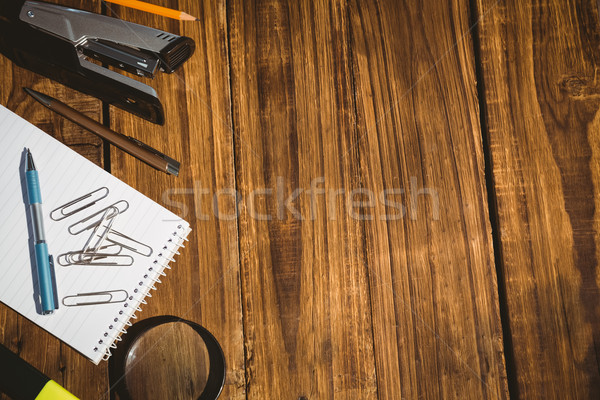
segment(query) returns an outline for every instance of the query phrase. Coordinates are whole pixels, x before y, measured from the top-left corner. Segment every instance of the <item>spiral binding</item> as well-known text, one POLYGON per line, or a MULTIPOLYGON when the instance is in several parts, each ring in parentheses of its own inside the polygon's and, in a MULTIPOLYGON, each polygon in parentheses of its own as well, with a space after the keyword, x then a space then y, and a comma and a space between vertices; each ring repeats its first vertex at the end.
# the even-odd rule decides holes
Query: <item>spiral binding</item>
POLYGON ((146 271, 136 287, 131 293, 123 305, 123 309, 119 311, 93 349, 94 352, 105 351, 102 360, 107 361, 112 354, 111 349, 115 349, 118 341, 122 340, 121 335, 127 334, 127 327, 133 326, 131 321, 139 317, 135 314, 142 311, 141 305, 147 305, 146 298, 152 297, 151 290, 157 290, 156 284, 162 283, 158 276, 166 276, 164 269, 171 269, 168 263, 175 262, 173 256, 181 254, 177 251, 181 247, 185 247, 182 242, 189 241, 187 237, 191 229, 182 225, 178 225, 176 230, 168 240, 146 271))

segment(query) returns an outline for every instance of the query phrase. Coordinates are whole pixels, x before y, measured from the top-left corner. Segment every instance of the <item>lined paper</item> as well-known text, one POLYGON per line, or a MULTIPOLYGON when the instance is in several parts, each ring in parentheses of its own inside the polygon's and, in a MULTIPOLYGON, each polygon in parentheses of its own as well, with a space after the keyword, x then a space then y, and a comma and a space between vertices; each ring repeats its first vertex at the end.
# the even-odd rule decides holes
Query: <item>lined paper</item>
POLYGON ((2 202, 0 209, 0 251, 2 258, 0 265, 0 301, 83 354, 96 364, 104 357, 104 353, 145 295, 152 281, 162 270, 167 254, 157 257, 166 245, 169 252, 174 252, 180 243, 179 237, 186 237, 190 230, 188 223, 105 171, 7 109, 0 105, 0 198, 2 202), (68 226, 119 200, 126 200, 129 204, 128 210, 117 216, 112 228, 150 246, 153 250, 152 256, 147 257, 125 250, 121 253, 134 257, 133 266, 61 266, 55 261, 59 254, 82 249, 91 234, 91 229, 75 236, 68 233, 68 226), (36 282, 32 235, 27 225, 29 209, 26 200, 24 148, 30 148, 39 176, 43 205, 45 229, 49 251, 54 256, 59 308, 53 315, 40 315, 36 309, 36 282), (128 302, 77 307, 64 307, 61 302, 64 297, 80 293, 101 292, 109 290, 125 290, 132 298, 128 302), (57 207, 102 187, 107 187, 110 194, 96 205, 58 222, 50 220, 50 212, 57 207))

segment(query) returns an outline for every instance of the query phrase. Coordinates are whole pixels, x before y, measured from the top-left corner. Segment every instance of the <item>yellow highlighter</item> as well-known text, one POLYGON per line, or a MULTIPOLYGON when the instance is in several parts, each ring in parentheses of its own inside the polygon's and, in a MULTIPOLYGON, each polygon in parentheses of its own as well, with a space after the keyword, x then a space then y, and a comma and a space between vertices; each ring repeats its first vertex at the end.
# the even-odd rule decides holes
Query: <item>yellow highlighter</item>
POLYGON ((77 400, 79 399, 69 392, 57 383, 39 371, 2 345, 0 343, 0 392, 4 393, 14 400, 77 400))

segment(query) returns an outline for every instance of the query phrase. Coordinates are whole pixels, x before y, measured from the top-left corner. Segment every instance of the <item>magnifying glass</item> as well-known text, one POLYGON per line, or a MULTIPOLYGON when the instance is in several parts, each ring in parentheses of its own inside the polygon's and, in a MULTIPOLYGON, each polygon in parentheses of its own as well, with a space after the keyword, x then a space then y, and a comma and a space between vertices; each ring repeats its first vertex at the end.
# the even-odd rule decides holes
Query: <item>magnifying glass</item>
POLYGON ((219 396, 224 385, 225 375, 225 359, 220 345, 210 332, 198 324, 173 316, 159 316, 143 320, 130 327, 110 359, 109 370, 110 385, 120 400, 183 399, 216 400, 219 396))

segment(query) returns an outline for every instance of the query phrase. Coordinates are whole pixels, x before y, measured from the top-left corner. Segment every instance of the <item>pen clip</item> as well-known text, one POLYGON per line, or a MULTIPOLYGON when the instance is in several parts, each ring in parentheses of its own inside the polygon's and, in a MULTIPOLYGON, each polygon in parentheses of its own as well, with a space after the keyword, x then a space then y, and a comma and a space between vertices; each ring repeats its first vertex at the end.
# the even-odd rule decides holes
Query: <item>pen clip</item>
POLYGON ((180 169, 180 163, 177 161, 144 143, 130 136, 126 136, 127 138, 139 147, 144 149, 160 157, 164 160, 176 167, 176 169, 180 169))
POLYGON ((48 255, 49 265, 51 272, 52 280, 51 284, 52 284, 53 291, 54 305, 55 309, 59 309, 59 302, 57 285, 55 271, 55 267, 53 255, 48 255))

